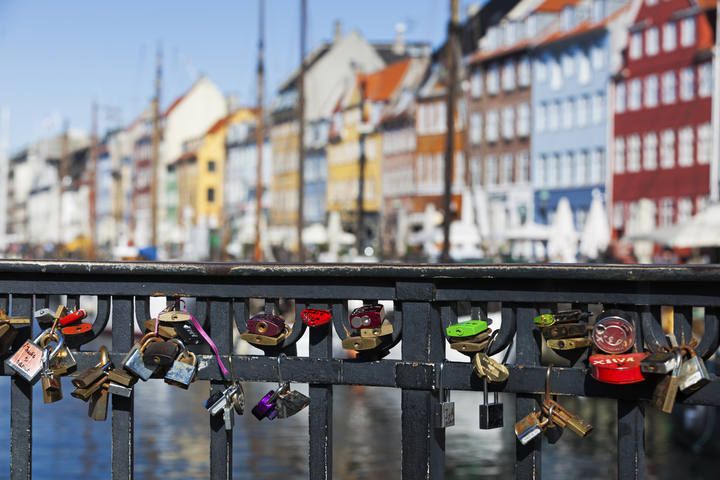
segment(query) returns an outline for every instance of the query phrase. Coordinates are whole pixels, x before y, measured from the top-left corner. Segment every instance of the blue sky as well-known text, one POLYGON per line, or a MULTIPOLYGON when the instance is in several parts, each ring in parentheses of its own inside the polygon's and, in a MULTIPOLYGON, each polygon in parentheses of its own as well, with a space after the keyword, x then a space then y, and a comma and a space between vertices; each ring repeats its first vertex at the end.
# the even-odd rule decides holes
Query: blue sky
MULTIPOLYGON (((15 149, 60 127, 63 118, 69 118, 71 128, 89 129, 91 100, 96 97, 100 104, 120 108, 122 123, 130 122, 152 95, 154 51, 158 41, 162 41, 165 57, 163 104, 167 104, 189 86, 199 73, 206 73, 224 92, 236 94, 245 103, 253 102, 257 27, 257 0, 215 1, 126 0, 121 2, 33 0, 0 0, 0 106, 9 107, 11 112, 11 148, 15 149)), ((331 37, 335 18, 341 20, 344 30, 358 29, 370 40, 392 40, 396 22, 408 23, 408 40, 424 40, 438 46, 446 31, 448 0, 309 0, 309 48, 331 37)), ((269 94, 299 62, 298 27, 299 0, 267 0, 267 88, 269 94)), ((118 122, 102 114, 101 128, 118 122)))

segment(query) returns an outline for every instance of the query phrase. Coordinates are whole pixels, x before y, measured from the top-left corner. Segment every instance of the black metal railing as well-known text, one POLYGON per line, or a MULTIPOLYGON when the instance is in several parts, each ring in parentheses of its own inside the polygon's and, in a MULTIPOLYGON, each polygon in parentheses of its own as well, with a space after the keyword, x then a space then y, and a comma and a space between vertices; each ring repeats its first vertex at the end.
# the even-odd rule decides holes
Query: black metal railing
MULTIPOLYGON (((502 329, 490 353, 502 352, 514 341, 516 354, 506 383, 491 384, 490 389, 515 394, 517 419, 538 408, 536 400, 545 388, 545 368, 541 366, 533 319, 538 313, 553 311, 563 304, 588 308, 593 305, 620 307, 634 315, 638 347, 654 348, 665 342, 659 315, 662 306, 674 307, 674 333, 682 342, 698 336, 697 353, 707 358, 717 350, 719 337, 720 267, 559 266, 499 266, 241 265, 219 264, 24 262, 0 261, 0 308, 28 317, 33 310, 47 306, 51 295, 67 295, 69 305, 78 304, 80 295, 97 296, 97 316, 92 330, 97 337, 112 317, 112 356, 116 365, 135 341, 134 329, 150 317, 150 296, 195 298, 194 314, 209 332, 223 355, 230 354, 235 333, 244 331, 251 299, 265 299, 265 310, 277 309, 278 298, 295 301, 296 320, 287 339, 265 356, 233 355, 234 378, 244 381, 277 381, 279 372, 284 380, 309 384, 309 478, 319 479, 332 477, 333 386, 358 384, 402 388, 402 477, 406 479, 443 478, 445 470, 445 431, 434 427, 433 414, 442 396, 437 389, 482 391, 483 384, 468 363, 446 362, 444 326, 456 321, 459 309, 486 313, 489 301, 501 308, 502 329), (372 302, 386 300, 394 303, 392 344, 401 344, 402 360, 390 360, 368 355, 352 360, 333 358, 332 335, 344 338, 350 299, 372 302), (334 322, 306 332, 298 313, 306 306, 331 307, 334 322), (295 343, 304 334, 309 334, 309 357, 296 357, 295 343), (693 328, 693 307, 704 307, 704 315, 694 317, 704 328, 693 328), (275 356, 282 351, 289 357, 278 364, 275 356)), ((652 397, 652 382, 617 387, 592 380, 585 369, 586 354, 571 368, 555 368, 551 374, 554 394, 617 399, 617 474, 620 479, 644 478, 644 401, 652 397)), ((11 379, 11 479, 32 477, 32 387, 22 379, 11 379)), ((112 397, 112 477, 133 478, 133 398, 112 397)), ((212 479, 229 478, 232 470, 232 435, 227 435, 221 418, 210 420, 210 475, 212 479)), ((540 478, 541 440, 537 438, 525 446, 516 443, 516 478, 540 478)), ((679 403, 720 406, 720 383, 714 375, 711 382, 691 395, 678 397, 679 403)), ((209 380, 213 391, 224 388, 223 376, 210 356, 201 356, 199 379, 209 380)), ((96 364, 98 353, 77 352, 78 370, 96 364)), ((26 327, 15 342, 21 343, 32 334, 26 327)))

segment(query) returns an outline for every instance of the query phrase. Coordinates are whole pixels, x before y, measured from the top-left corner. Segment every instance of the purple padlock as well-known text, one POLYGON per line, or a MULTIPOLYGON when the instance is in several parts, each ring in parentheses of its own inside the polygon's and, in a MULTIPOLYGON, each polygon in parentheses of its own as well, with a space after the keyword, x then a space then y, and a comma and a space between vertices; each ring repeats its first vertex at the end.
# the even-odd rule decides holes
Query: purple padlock
POLYGON ((268 418, 270 421, 276 418, 278 413, 276 409, 275 400, 277 397, 274 390, 270 390, 253 408, 252 413, 258 420, 262 420, 264 418, 268 418))

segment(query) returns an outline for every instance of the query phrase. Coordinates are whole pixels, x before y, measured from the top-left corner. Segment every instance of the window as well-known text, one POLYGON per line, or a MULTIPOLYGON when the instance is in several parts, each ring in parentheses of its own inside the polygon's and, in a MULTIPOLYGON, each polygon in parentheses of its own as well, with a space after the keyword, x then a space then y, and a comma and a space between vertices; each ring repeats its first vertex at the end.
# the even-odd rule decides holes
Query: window
POLYGON ((588 52, 585 50, 579 50, 577 55, 578 73, 578 80, 580 84, 584 85, 590 82, 591 76, 591 70, 590 61, 588 57, 588 52))
POLYGON ((593 46, 591 53, 593 67, 596 71, 602 69, 605 63, 605 53, 602 47, 598 46, 593 46))
POLYGON ((213 160, 209 160, 207 166, 208 172, 215 172, 216 170, 216 162, 213 160))
POLYGON ((598 92, 593 96, 592 101, 592 120, 594 124, 598 124, 602 121, 603 117, 604 108, 604 93, 598 92))
POLYGON ((482 117, 480 113, 475 112, 471 114, 470 121, 470 140, 473 145, 477 145, 481 143, 482 137, 482 117))
POLYGON ((535 121, 535 130, 538 132, 544 132, 546 127, 546 121, 547 107, 546 103, 541 103, 538 107, 536 116, 535 121))
POLYGON ((688 101, 693 99, 694 95, 694 70, 690 67, 681 70, 680 77, 680 96, 681 100, 688 101))
POLYGON ((624 223, 624 202, 615 202, 612 212, 613 220, 613 228, 619 229, 623 227, 624 223))
POLYGON ((712 157, 713 140, 712 135, 712 128, 711 124, 707 123, 698 127, 697 138, 698 136, 697 155, 698 164, 709 164, 712 157))
POLYGON ((539 159, 539 164, 537 170, 535 174, 536 175, 535 182, 536 187, 543 187, 547 184, 547 179, 548 159, 546 155, 542 155, 539 159))
POLYGON ((526 183, 530 181, 530 166, 529 153, 526 151, 517 154, 516 159, 516 174, 515 178, 517 183, 526 183))
POLYGON ((690 219, 692 215, 692 211, 693 205, 692 199, 687 197, 683 197, 678 200, 678 211, 677 222, 680 223, 684 222, 690 219))
POLYGON ((632 59, 637 59, 641 57, 642 51, 642 36, 641 32, 633 32, 630 37, 629 57, 632 59))
POLYGON ((491 155, 486 158, 487 163, 486 176, 486 185, 493 185, 497 184, 497 172, 498 174, 497 156, 491 155))
POLYGON ((482 95, 483 85, 482 78, 482 74, 480 70, 473 71, 471 78, 471 94, 473 98, 480 98, 482 95))
POLYGON ((547 79, 547 67, 546 63, 543 59, 539 59, 535 61, 535 75, 538 82, 541 83, 545 82, 547 79))
POLYGON ((502 157, 502 176, 499 183, 506 184, 512 183, 513 179, 513 171, 514 167, 513 156, 509 154, 504 154, 502 157))
POLYGON ((208 188, 207 191, 207 202, 209 203, 213 203, 215 200, 215 189, 213 188, 208 188))
POLYGON ((574 73, 574 61, 571 55, 566 53, 562 57, 562 69, 565 76, 568 77, 572 76, 574 73))
POLYGON ((548 110, 548 129, 551 131, 556 131, 559 126, 559 115, 560 105, 559 101, 555 101, 549 105, 548 110))
POLYGON ((625 144, 623 138, 615 138, 615 156, 614 167, 615 173, 619 174, 624 173, 625 169, 625 144))
POLYGON ((645 32, 645 51, 646 55, 651 56, 656 55, 659 51, 659 32, 657 27, 649 27, 645 32))
POLYGON ((499 74, 497 65, 492 65, 488 70, 486 80, 486 88, 489 95, 496 95, 499 90, 499 74))
POLYGON ((712 64, 711 62, 707 62, 698 66, 698 95, 702 97, 707 97, 711 96, 712 92, 713 85, 712 64))
POLYGON ((588 95, 583 95, 578 99, 577 104, 577 112, 576 116, 577 120, 577 124, 579 127, 586 126, 588 122, 588 113, 590 101, 588 95))
POLYGON ((562 104, 562 124, 563 128, 568 129, 572 127, 572 118, 574 107, 574 99, 568 97, 562 104))
POLYGON ((530 133, 530 106, 526 103, 518 105, 517 135, 521 137, 527 137, 530 133))
POLYGON ((636 110, 640 109, 641 103, 641 80, 636 78, 630 81, 629 89, 629 93, 628 110, 636 110))
POLYGON ((554 90, 558 90, 562 87, 563 83, 562 78, 562 72, 558 60, 554 57, 550 62, 550 74, 551 88, 554 90))
POLYGON ((678 137, 679 144, 678 149, 678 166, 692 166, 693 162, 693 152, 694 130, 690 127, 685 127, 679 130, 678 137))
POLYGON ((632 135, 628 137, 627 152, 627 172, 638 172, 641 170, 640 149, 641 148, 639 135, 632 135))
POLYGON ((621 82, 617 84, 615 94, 616 94, 615 99, 615 111, 618 113, 622 113, 625 111, 626 101, 626 88, 625 83, 621 82))
POLYGON ((666 130, 662 132, 661 141, 661 168, 673 168, 675 164, 675 135, 673 130, 666 130))
POLYGON ((654 107, 658 105, 658 79, 656 75, 650 75, 645 78, 644 99, 645 107, 650 108, 654 107))
POLYGON ((663 27, 663 51, 667 52, 672 51, 676 48, 677 42, 676 26, 675 22, 671 22, 666 23, 663 27))
POLYGON ((522 87, 526 87, 530 85, 531 81, 530 64, 530 59, 526 56, 519 61, 518 66, 518 85, 522 87))
POLYGON ((674 71, 668 71, 663 74, 662 81, 662 96, 663 104, 671 104, 675 102, 676 98, 676 79, 674 71))
POLYGON ((668 226, 672 225, 673 221, 673 202, 672 198, 663 198, 660 203, 660 216, 659 220, 660 222, 660 226, 668 226))
POLYGON ((694 45, 695 41, 695 17, 690 17, 684 18, 681 22, 681 46, 688 47, 694 45))
POLYGON ((657 137, 655 133, 646 133, 643 139, 643 166, 645 170, 655 170, 657 167, 657 137))
POLYGON ((515 63, 512 61, 508 61, 503 65, 502 82, 503 90, 507 91, 511 91, 515 89, 515 63))
POLYGON ((549 186, 558 186, 558 174, 559 162, 560 160, 558 155, 553 155, 548 158, 548 164, 546 180, 546 184, 549 186))
POLYGON ((486 116, 486 135, 485 137, 488 142, 494 142, 498 140, 499 134, 499 116, 497 111, 493 110, 488 112, 486 116))
POLYGON ((592 152, 590 166, 590 182, 593 184, 599 184, 604 183, 605 171, 605 153, 603 149, 597 149, 592 152))
POLYGON ((514 137, 514 133, 515 113, 513 107, 505 107, 502 112, 502 133, 504 139, 509 140, 514 137))
POLYGON ((481 157, 477 156, 474 156, 471 161, 470 168, 471 181, 472 185, 481 185, 481 157))
POLYGON ((584 150, 577 155, 574 159, 575 164, 573 170, 574 173, 573 184, 578 186, 583 185, 587 183, 587 174, 588 152, 584 150))
POLYGON ((561 186, 568 186, 572 185, 573 177, 574 160, 574 156, 570 153, 564 153, 560 158, 560 182, 561 186))

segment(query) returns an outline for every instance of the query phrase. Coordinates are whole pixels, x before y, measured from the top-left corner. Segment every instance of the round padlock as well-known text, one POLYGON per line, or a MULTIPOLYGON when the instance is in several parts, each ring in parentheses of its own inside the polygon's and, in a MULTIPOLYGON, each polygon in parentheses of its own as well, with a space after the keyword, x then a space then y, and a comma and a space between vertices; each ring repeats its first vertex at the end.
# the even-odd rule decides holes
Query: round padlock
POLYGON ((80 323, 61 328, 61 331, 65 338, 67 345, 71 348, 76 348, 91 340, 93 336, 92 327, 93 325, 89 323, 80 323))
POLYGON ((594 325, 591 337, 595 347, 604 352, 610 354, 622 354, 633 348, 635 340, 635 330, 633 324, 621 314, 607 312, 599 315, 594 325))
POLYGON ((629 384, 641 382, 645 380, 644 375, 640 368, 640 363, 650 354, 646 352, 642 353, 637 353, 614 355, 595 354, 588 357, 592 377, 601 382, 612 384, 629 384))

